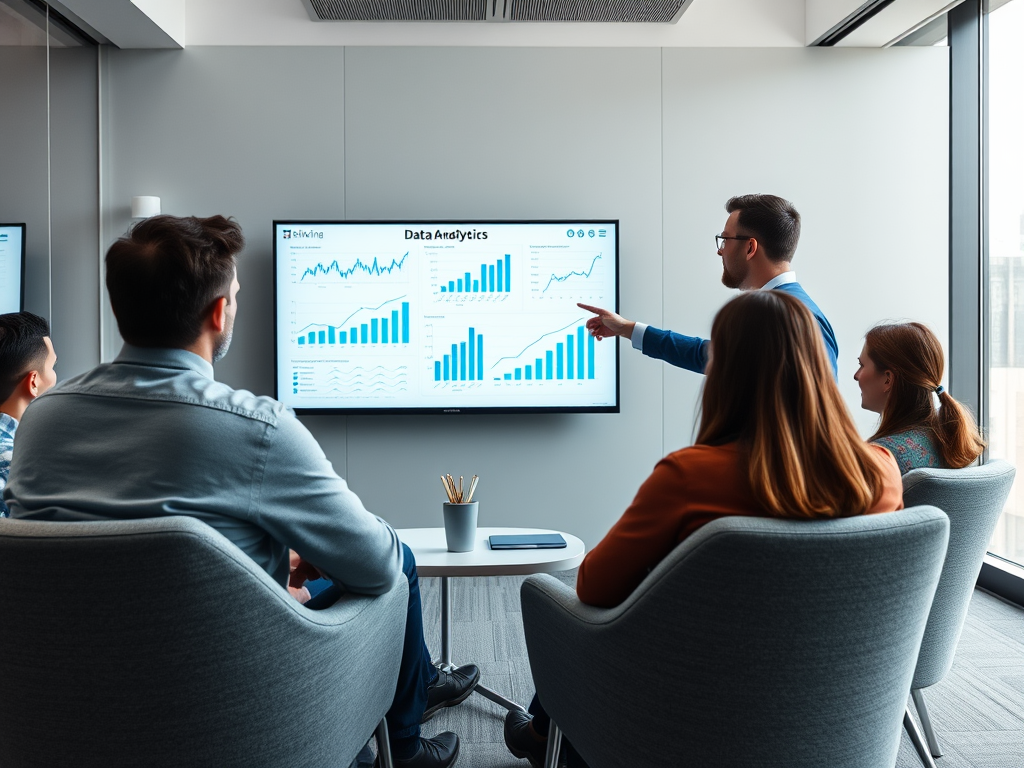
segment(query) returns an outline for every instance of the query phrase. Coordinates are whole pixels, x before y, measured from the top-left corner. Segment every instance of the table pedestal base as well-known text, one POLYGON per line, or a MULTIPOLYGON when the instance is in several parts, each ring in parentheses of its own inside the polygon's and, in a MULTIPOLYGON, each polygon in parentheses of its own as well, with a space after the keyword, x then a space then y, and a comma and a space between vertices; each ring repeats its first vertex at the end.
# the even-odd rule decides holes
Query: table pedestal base
MULTIPOLYGON (((441 658, 433 662, 435 666, 442 670, 449 672, 459 668, 451 659, 452 637, 452 589, 450 577, 441 576, 440 602, 441 606, 441 658)), ((526 711, 523 707, 498 693, 478 683, 474 691, 475 692, 508 710, 526 711)))

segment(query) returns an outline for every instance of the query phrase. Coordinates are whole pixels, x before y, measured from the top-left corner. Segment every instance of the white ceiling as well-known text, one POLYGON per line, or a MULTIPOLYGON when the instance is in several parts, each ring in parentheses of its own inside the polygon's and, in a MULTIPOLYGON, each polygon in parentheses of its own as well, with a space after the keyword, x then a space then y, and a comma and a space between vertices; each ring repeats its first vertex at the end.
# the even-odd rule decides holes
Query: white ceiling
POLYGON ((675 25, 656 24, 428 22, 312 22, 301 0, 185 0, 185 42, 186 46, 238 45, 271 46, 277 45, 458 46, 709 47, 803 47, 805 0, 695 0, 675 25))
MULTIPOLYGON (((322 22, 311 19, 303 0, 48 0, 53 7, 95 40, 125 48, 175 48, 198 46, 453 46, 586 47, 802 47, 849 22, 872 3, 861 0, 693 0, 675 24, 506 22, 322 22)), ((896 0, 838 44, 845 46, 881 47, 890 44, 960 0, 896 0)), ((40 45, 39 33, 0 13, 0 45, 40 45)), ((29 0, 0 0, 0 8, 30 7, 29 0)))

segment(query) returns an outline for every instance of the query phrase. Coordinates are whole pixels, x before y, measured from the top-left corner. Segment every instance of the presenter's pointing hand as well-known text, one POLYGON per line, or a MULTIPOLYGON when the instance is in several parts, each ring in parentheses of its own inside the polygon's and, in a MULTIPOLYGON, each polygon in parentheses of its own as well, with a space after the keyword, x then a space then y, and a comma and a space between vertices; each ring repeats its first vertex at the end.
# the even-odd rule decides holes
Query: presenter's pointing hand
POLYGON ((578 303, 579 307, 597 315, 586 320, 586 326, 591 335, 599 340, 606 337, 619 336, 630 338, 636 323, 626 319, 612 311, 589 305, 578 303))

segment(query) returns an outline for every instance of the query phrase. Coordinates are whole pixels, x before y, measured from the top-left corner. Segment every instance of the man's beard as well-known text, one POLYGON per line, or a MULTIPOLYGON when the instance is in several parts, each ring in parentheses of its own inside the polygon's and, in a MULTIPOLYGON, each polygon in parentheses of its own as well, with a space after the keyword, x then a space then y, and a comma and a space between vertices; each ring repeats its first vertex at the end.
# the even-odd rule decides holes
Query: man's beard
POLYGON ((743 282, 744 276, 738 276, 730 273, 723 261, 723 271, 721 281, 725 287, 732 289, 738 289, 743 282))
POLYGON ((231 327, 227 328, 218 339, 217 344, 213 351, 212 362, 217 363, 225 357, 229 349, 233 335, 233 322, 231 327))

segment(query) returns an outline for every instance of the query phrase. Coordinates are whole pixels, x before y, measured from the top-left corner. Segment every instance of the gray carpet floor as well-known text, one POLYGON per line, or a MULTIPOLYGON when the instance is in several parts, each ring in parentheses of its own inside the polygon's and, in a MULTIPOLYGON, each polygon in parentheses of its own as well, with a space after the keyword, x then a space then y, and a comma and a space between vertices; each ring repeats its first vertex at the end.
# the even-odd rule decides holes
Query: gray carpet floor
MULTIPOLYGON (((930 712, 946 753, 937 762, 938 768, 1024 768, 1024 610, 979 590, 975 593, 952 670, 942 682, 925 692, 930 712)), ((522 576, 453 579, 453 662, 478 664, 486 685, 526 707, 534 693, 521 620, 519 593, 522 576)), ((463 738, 459 768, 526 768, 528 764, 513 757, 504 746, 502 732, 504 709, 476 694, 460 706, 443 711, 423 727, 426 736, 450 729, 463 738)), ((440 646, 439 605, 439 579, 421 579, 426 640, 436 659, 440 646)), ((920 768, 921 763, 905 733, 896 764, 897 768, 920 768)), ((560 574, 560 579, 573 586, 575 572, 560 574)))

